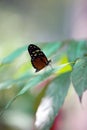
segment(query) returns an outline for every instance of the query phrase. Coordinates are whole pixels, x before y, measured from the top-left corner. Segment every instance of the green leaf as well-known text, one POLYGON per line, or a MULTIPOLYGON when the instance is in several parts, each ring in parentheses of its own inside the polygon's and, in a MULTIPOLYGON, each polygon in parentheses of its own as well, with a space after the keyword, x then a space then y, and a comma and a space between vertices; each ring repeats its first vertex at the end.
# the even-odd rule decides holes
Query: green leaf
POLYGON ((80 58, 84 56, 86 53, 87 55, 87 41, 77 41, 71 40, 68 45, 68 49, 67 52, 69 60, 70 61, 74 61, 78 58, 80 58))
POLYGON ((22 85, 23 87, 23 82, 27 82, 25 81, 30 80, 33 75, 30 73, 26 73, 24 74, 20 77, 16 79, 12 79, 8 80, 5 81, 0 83, 0 90, 7 89, 13 87, 14 83, 15 84, 17 85, 17 83, 19 87, 20 86, 22 85))
POLYGON ((6 57, 2 59, 1 64, 1 65, 11 63, 12 62, 17 58, 25 51, 27 50, 27 46, 22 46, 24 47, 19 48, 6 57))
POLYGON ((52 70, 48 72, 43 74, 37 75, 36 76, 31 78, 31 80, 29 80, 29 81, 18 94, 18 95, 22 95, 23 94, 29 89, 32 87, 36 86, 37 85, 42 81, 44 80, 52 74, 53 70, 52 70))
POLYGON ((49 70, 44 73, 37 75, 31 78, 31 80, 29 80, 29 81, 18 94, 18 95, 22 95, 23 94, 29 89, 32 87, 36 86, 37 85, 41 82, 46 79, 50 76, 54 74, 55 74, 55 72, 63 68, 68 65, 70 64, 68 63, 61 65, 56 67, 56 68, 49 70))
MULTIPOLYGON (((48 130, 50 129, 53 122, 55 118, 58 113, 59 110, 63 104, 69 88, 70 82, 70 74, 72 73, 68 72, 66 73, 65 73, 55 78, 52 82, 48 87, 47 91, 46 92, 46 96, 44 97, 48 97, 49 101, 51 99, 52 102, 48 109, 52 110, 50 111, 46 109, 47 114, 48 113, 47 111, 51 112, 48 114, 50 116, 47 116, 47 121, 42 122, 40 122, 44 124, 41 126, 43 126, 41 130, 48 130)), ((41 116, 42 114, 43 116, 43 112, 45 115, 45 110, 42 110, 41 116)), ((48 102, 46 105, 49 104, 48 102)), ((40 108, 41 110, 41 105, 40 108)), ((44 103, 43 105, 45 105, 44 103)), ((39 116, 39 113, 38 114, 39 116)))
POLYGON ((21 94, 26 92, 27 90, 33 86, 35 86, 39 83, 44 80, 52 74, 59 70, 60 70, 70 64, 68 63, 66 64, 65 64, 58 66, 53 69, 51 69, 44 73, 35 75, 35 73, 27 72, 23 74, 19 77, 15 79, 12 79, 4 81, 0 83, 0 90, 7 89, 13 87, 14 84, 19 86, 19 87, 24 85, 23 90, 21 90, 20 94, 21 92, 21 94), (23 84, 24 83, 26 84, 23 84))
MULTIPOLYGON (((34 76, 36 75, 30 75, 32 74, 29 75, 27 74, 15 80, 12 80, 2 83, 0 87, 2 87, 0 89, 4 89, 9 87, 8 86, 13 84, 16 83, 17 84, 19 82, 24 82, 22 81, 26 79, 27 78, 28 78, 28 82, 27 83, 19 92, 19 93, 8 102, 3 111, 6 109, 8 109, 8 108, 13 102, 17 97, 23 94, 29 89, 32 87, 34 87, 40 83, 40 82, 44 80, 52 74, 56 72, 56 71, 61 69, 68 65, 69 63, 65 64, 59 66, 54 69, 49 70, 45 73, 38 75, 34 76)), ((4 112, 1 112, 1 116, 3 113, 4 112)))
POLYGON ((51 42, 53 43, 49 43, 44 46, 42 50, 45 52, 48 57, 55 53, 57 52, 55 51, 58 51, 64 44, 61 42, 51 42))
POLYGON ((72 82, 79 96, 80 95, 81 96, 83 92, 87 89, 87 57, 84 57, 84 58, 77 60, 76 64, 74 65, 73 70, 71 74, 71 76, 72 82))

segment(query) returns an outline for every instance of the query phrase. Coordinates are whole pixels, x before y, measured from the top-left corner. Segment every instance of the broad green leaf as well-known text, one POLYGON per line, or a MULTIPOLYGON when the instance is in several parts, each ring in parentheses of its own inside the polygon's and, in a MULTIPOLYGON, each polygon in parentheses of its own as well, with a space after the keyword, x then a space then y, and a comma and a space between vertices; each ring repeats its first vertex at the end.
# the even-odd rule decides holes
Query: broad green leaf
MULTIPOLYGON (((49 122, 50 124, 53 120, 53 119, 57 113, 59 109, 63 103, 68 90, 70 80, 69 78, 70 72, 67 73, 62 75, 56 78, 55 79, 52 83, 47 91, 47 94, 45 95, 48 95, 52 97, 54 101, 55 100, 56 100, 55 104, 53 104, 54 113, 54 117, 53 115, 51 122, 49 122), (56 104, 57 106, 57 107, 55 106, 56 104)), ((11 99, 7 104, 3 110, 4 111, 1 111, 0 115, 2 115, 5 110, 9 108, 8 107, 16 100, 16 98, 23 94, 29 89, 30 89, 30 88, 35 86, 43 80, 44 80, 49 76, 54 73, 59 69, 59 70, 68 65, 68 63, 63 65, 56 67, 58 68, 52 69, 41 75, 37 75, 34 77, 30 77, 32 78, 28 80, 30 81, 23 87, 24 88, 20 90, 18 94, 11 99)))
POLYGON ((80 58, 84 56, 86 53, 87 55, 87 41, 77 41, 71 40, 68 45, 68 49, 67 52, 69 60, 70 61, 74 61, 78 58, 80 58))
POLYGON ((61 42, 52 42, 54 43, 49 43, 42 47, 44 48, 42 49, 46 54, 48 57, 55 53, 57 52, 55 51, 58 51, 64 44, 61 42))
POLYGON ((0 83, 0 90, 5 89, 7 89, 13 87, 14 84, 18 86, 19 86, 23 85, 21 86, 25 85, 24 86, 23 90, 21 90, 23 94, 24 93, 30 88, 33 86, 35 86, 39 83, 44 80, 52 74, 59 70, 60 70, 70 64, 68 63, 66 64, 64 64, 56 67, 56 68, 48 70, 47 72, 41 74, 37 74, 37 76, 35 73, 27 72, 22 75, 21 76, 17 78, 4 81, 0 83), (25 83, 25 84, 22 83, 26 82, 25 83), (26 83, 27 81, 27 85, 26 83))
POLYGON ((2 59, 1 64, 1 65, 11 63, 12 62, 17 58, 25 51, 27 50, 27 46, 22 46, 24 47, 19 48, 6 57, 2 59))
POLYGON ((72 82, 78 94, 81 96, 83 92, 87 89, 87 57, 84 57, 84 58, 77 60, 76 64, 74 65, 73 70, 71 74, 71 76, 72 82))
POLYGON ((49 70, 44 73, 37 75, 34 77, 32 77, 32 78, 24 87, 18 94, 18 95, 22 95, 23 94, 29 89, 37 85, 41 82, 48 78, 50 76, 55 74, 56 72, 56 71, 60 70, 70 64, 68 63, 61 65, 56 67, 56 68, 49 70))
POLYGON ((47 91, 46 92, 46 96, 43 98, 46 98, 47 96, 48 100, 46 104, 44 104, 44 101, 42 104, 43 106, 41 107, 42 106, 39 106, 40 108, 40 114, 38 110, 36 121, 37 122, 39 117, 37 116, 41 114, 42 115, 46 113, 47 113, 47 119, 45 115, 45 121, 42 121, 41 124, 38 125, 42 126, 41 129, 42 130, 48 130, 50 129, 53 122, 55 118, 58 113, 59 109, 61 108, 63 104, 69 88, 70 82, 70 74, 72 73, 68 72, 66 73, 65 73, 55 78, 52 82, 48 87, 47 91), (47 109, 43 109, 43 108, 45 106, 43 105, 47 105, 47 109), (48 105, 51 98, 51 102, 49 108, 48 105), (42 107, 42 111, 41 110, 42 107))
POLYGON ((20 86, 22 85, 23 87, 23 82, 27 82, 25 81, 30 80, 33 75, 34 74, 28 73, 23 74, 21 77, 20 77, 16 79, 12 79, 8 80, 5 81, 0 83, 0 90, 7 89, 13 87, 14 84, 20 86))
POLYGON ((37 85, 42 81, 44 80, 52 74, 53 70, 50 71, 39 75, 37 75, 34 77, 32 77, 32 78, 24 87, 18 94, 18 95, 22 95, 23 94, 29 89, 32 87, 36 86, 37 85))

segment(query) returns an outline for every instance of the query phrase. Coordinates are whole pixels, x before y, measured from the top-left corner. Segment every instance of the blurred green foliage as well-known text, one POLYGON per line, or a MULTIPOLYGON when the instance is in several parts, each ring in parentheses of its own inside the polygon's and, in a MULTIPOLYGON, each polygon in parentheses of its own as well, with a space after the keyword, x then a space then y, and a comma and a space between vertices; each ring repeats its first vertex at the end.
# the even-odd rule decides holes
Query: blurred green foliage
POLYGON ((81 95, 87 88, 87 56, 86 58, 87 50, 87 41, 82 41, 68 40, 70 41, 59 42, 49 43, 35 44, 37 45, 42 49, 47 56, 48 58, 52 60, 52 63, 51 63, 53 67, 48 66, 47 69, 44 69, 39 72, 35 73, 33 68, 31 64, 29 54, 28 56, 27 46, 22 46, 24 47, 19 48, 5 57, 1 59, 0 64, 0 107, 1 113, 3 109, 14 109, 28 113, 34 116, 36 109, 34 108, 38 108, 38 104, 37 101, 39 96, 39 103, 41 99, 41 98, 46 95, 52 97, 55 101, 53 105, 54 109, 54 115, 49 123, 49 127, 50 127, 58 111, 61 107, 64 101, 68 91, 71 82, 72 82, 78 94, 81 95), (50 78, 52 79, 48 82, 45 82, 50 78), (37 87, 41 84, 42 84, 41 87, 37 87), (45 92, 43 88, 47 88, 45 90, 45 92), (14 103, 12 102, 15 101, 14 103))

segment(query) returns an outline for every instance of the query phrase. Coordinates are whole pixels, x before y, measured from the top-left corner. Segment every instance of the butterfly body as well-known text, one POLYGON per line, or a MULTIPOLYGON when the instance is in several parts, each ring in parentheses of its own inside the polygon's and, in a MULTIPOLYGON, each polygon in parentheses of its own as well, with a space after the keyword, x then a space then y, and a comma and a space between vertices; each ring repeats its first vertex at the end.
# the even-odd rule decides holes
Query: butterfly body
POLYGON ((33 44, 30 44, 28 47, 28 51, 30 55, 31 58, 31 62, 33 66, 36 70, 36 72, 37 72, 41 70, 48 65, 50 65, 48 64, 52 61, 50 60, 48 60, 46 56, 41 50, 39 47, 33 44))

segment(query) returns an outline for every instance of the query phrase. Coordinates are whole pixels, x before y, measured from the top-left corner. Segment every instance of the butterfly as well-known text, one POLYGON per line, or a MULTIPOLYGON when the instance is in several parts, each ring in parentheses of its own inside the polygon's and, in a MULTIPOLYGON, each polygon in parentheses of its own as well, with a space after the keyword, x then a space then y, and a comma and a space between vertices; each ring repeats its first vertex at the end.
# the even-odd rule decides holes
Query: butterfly
POLYGON ((32 66, 37 70, 34 72, 37 72, 41 70, 45 67, 48 66, 51 61, 52 60, 48 60, 46 56, 41 50, 39 47, 33 44, 30 44, 28 47, 28 51, 30 55, 31 59, 32 66))

